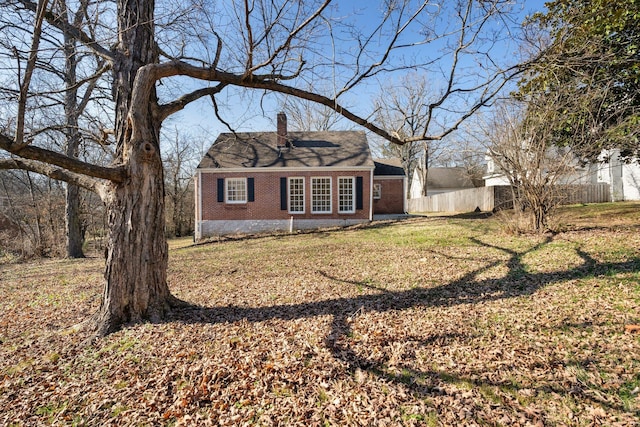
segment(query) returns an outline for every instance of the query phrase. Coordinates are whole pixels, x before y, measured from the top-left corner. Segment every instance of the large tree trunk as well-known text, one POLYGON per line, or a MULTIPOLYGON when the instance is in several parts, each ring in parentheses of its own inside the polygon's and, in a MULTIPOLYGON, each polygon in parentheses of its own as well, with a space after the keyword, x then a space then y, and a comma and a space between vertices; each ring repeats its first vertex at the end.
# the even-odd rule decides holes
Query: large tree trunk
POLYGON ((166 239, 164 233, 164 205, 162 167, 158 149, 149 141, 137 144, 133 149, 129 172, 129 179, 123 184, 114 186, 108 206, 109 236, 107 254, 103 300, 97 316, 96 331, 100 336, 116 331, 122 324, 147 320, 157 322, 167 315, 172 304, 176 301, 169 292, 166 277, 168 254, 166 239))
POLYGON ((137 82, 145 85, 145 100, 132 107, 132 97, 136 75, 142 66, 157 62, 157 51, 154 41, 153 19, 154 1, 131 2, 126 0, 118 0, 119 43, 114 68, 114 95, 116 102, 116 162, 124 165, 129 176, 122 184, 113 184, 107 202, 109 234, 105 276, 105 287, 101 306, 95 317, 97 335, 104 335, 119 329, 122 324, 147 320, 155 322, 167 315, 172 305, 179 301, 170 294, 167 284, 168 249, 165 235, 163 166, 161 160, 159 144, 160 121, 156 117, 157 100, 153 81, 137 82))

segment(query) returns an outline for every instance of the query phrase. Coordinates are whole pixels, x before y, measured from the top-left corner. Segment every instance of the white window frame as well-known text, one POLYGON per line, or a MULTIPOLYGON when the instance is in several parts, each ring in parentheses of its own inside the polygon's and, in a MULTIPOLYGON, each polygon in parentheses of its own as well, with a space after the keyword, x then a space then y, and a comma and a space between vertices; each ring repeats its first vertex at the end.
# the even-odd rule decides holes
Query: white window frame
POLYGON ((380 183, 374 183, 373 186, 373 199, 381 199, 382 188, 382 184, 380 183))
POLYGON ((342 176, 338 178, 338 212, 347 214, 356 213, 356 180, 354 176, 342 176), (351 180, 351 209, 348 210, 342 209, 343 205, 343 198, 345 195, 342 191, 342 187, 341 182, 344 180, 351 180))
POLYGON ((232 178, 225 178, 225 199, 226 203, 231 204, 246 204, 248 199, 248 194, 247 177, 234 177, 232 178), (243 195, 239 190, 238 195, 231 197, 230 190, 230 182, 242 183, 244 187, 243 191, 242 189, 243 195), (241 195, 244 198, 240 198, 241 195))
POLYGON ((287 177, 287 200, 288 212, 291 214, 305 214, 305 204, 306 206, 305 199, 305 177, 287 177), (292 180, 301 180, 301 188, 302 192, 301 199, 301 206, 302 210, 298 210, 294 211, 292 209, 292 201, 291 184, 292 180))
MULTIPOLYGON (((332 213, 332 181, 331 177, 327 176, 322 176, 320 177, 311 177, 311 212, 314 214, 328 214, 332 213), (314 183, 318 181, 325 181, 328 180, 328 187, 327 185, 328 193, 328 210, 318 210, 314 209, 315 201, 316 197, 327 197, 327 194, 317 194, 315 191, 314 183)), ((325 199, 322 204, 324 205, 325 199)))

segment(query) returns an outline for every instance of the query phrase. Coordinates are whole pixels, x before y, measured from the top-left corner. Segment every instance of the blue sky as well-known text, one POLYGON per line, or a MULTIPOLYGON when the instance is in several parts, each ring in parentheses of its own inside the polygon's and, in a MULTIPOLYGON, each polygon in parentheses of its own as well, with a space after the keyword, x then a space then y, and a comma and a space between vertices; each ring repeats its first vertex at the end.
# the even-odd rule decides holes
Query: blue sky
MULTIPOLYGON (((269 131, 275 129, 275 115, 281 108, 275 96, 256 91, 246 90, 230 90, 224 92, 218 99, 223 117, 227 120, 239 131, 269 131)), ((180 133, 194 136, 200 139, 209 139, 203 143, 209 145, 220 132, 226 132, 227 128, 216 119, 211 105, 211 101, 207 98, 191 104, 183 111, 170 118, 165 124, 165 128, 170 130, 178 128, 180 133)), ((364 2, 353 0, 342 0, 337 2, 337 14, 349 14, 356 12, 358 23, 364 29, 380 20, 380 12, 377 7, 369 6, 363 6, 364 2)), ((361 88, 351 96, 343 100, 347 107, 360 112, 365 112, 367 108, 358 108, 371 103, 377 92, 379 86, 389 81, 373 81, 361 88)), ((544 10, 544 2, 539 0, 527 0, 513 3, 520 22, 526 16, 536 11, 544 10)), ((506 40, 501 47, 506 59, 515 54, 517 47, 514 43, 506 40)), ((425 54, 433 54, 437 46, 432 45, 422 48, 425 54)), ((438 87, 437 77, 433 77, 434 87, 438 87)))

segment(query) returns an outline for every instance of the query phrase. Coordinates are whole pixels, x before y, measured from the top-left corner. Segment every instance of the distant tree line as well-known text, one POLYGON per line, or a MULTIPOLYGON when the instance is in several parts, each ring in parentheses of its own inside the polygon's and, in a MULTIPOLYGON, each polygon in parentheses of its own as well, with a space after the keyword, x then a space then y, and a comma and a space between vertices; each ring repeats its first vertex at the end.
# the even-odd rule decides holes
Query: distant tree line
MULTIPOLYGON (((66 195, 66 184, 42 175, 20 170, 0 170, 0 257, 7 256, 22 258, 41 257, 67 257, 68 244, 65 209, 67 200, 66 195)), ((187 143, 187 138, 177 134, 166 136, 167 147, 163 155, 163 162, 165 166, 165 197, 166 221, 165 232, 168 238, 193 235, 194 223, 194 212, 193 173, 199 154, 191 143, 187 143)), ((77 209, 76 217, 78 221, 82 254, 102 254, 106 243, 105 239, 108 231, 105 205, 95 193, 79 188, 76 195, 77 209)))

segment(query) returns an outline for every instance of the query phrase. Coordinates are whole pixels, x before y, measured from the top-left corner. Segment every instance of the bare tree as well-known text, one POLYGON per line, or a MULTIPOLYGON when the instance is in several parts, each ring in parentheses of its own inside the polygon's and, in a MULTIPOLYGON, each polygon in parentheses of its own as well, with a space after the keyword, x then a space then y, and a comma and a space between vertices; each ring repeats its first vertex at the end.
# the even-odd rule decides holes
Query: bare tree
POLYGON ((282 110, 286 113, 288 122, 292 130, 303 131, 325 131, 334 130, 341 125, 343 117, 335 111, 325 106, 304 99, 292 97, 287 97, 283 102, 282 110))
MULTIPOLYGON (((376 117, 382 127, 403 139, 414 138, 429 131, 425 128, 430 127, 429 101, 433 96, 429 91, 429 86, 425 74, 412 73, 404 76, 399 83, 385 86, 375 103, 376 117)), ((427 196, 427 185, 428 171, 439 148, 439 140, 419 140, 400 145, 384 141, 381 150, 384 157, 396 157, 400 159, 406 176, 411 178, 414 173, 419 173, 422 184, 422 195, 427 196)), ((409 195, 409 189, 407 189, 407 198, 409 195)))
POLYGON ((7 251, 22 258, 50 256, 57 256, 63 253, 64 231, 64 191, 60 183, 45 177, 25 171, 1 171, 0 176, 0 197, 3 201, 0 212, 7 223, 7 232, 4 236, 0 236, 0 245, 7 251))
POLYGON ((486 144, 479 143, 477 135, 479 126, 482 127, 482 115, 478 115, 474 120, 466 123, 459 131, 451 135, 444 141, 442 141, 442 150, 438 157, 437 163, 441 166, 451 166, 463 168, 466 177, 473 183, 474 187, 480 187, 484 186, 484 181, 483 177, 486 172, 486 144))
POLYGON ((194 222, 193 172, 200 158, 198 148, 193 142, 194 136, 182 134, 176 128, 172 137, 165 138, 169 143, 165 145, 163 160, 165 175, 165 179, 167 223, 167 235, 175 237, 179 237, 187 235, 193 232, 194 222))
POLYGON ((400 79, 388 82, 375 102, 377 119, 381 126, 392 135, 404 142, 403 148, 389 148, 400 157, 408 177, 416 168, 421 175, 423 197, 427 195, 428 171, 436 156, 444 147, 443 141, 457 130, 480 109, 492 103, 502 92, 504 85, 508 81, 498 65, 505 60, 494 49, 503 33, 486 31, 493 15, 507 3, 497 2, 492 4, 470 1, 459 1, 452 4, 452 15, 439 15, 434 17, 436 25, 447 29, 444 33, 433 31, 427 37, 434 46, 445 46, 433 53, 417 71, 406 74, 400 79))
MULTIPOLYGON (((287 1, 277 4, 267 1, 233 1, 221 3, 185 5, 184 14, 191 15, 198 23, 197 39, 206 42, 195 47, 190 44, 159 46, 155 28, 154 3, 150 1, 133 2, 117 0, 117 43, 110 44, 62 21, 48 7, 48 1, 16 0, 35 15, 29 57, 18 69, 15 126, 0 133, 0 147, 14 156, 0 161, 0 167, 27 169, 89 189, 99 194, 107 206, 109 231, 103 300, 90 326, 99 335, 114 331, 126 323, 145 319, 156 321, 166 316, 180 301, 171 294, 167 285, 167 245, 164 233, 164 176, 160 152, 160 127, 165 119, 195 100, 205 97, 211 98, 216 116, 226 124, 216 98, 222 91, 237 88, 279 93, 319 103, 394 143, 440 139, 493 98, 518 69, 494 69, 479 88, 475 99, 464 114, 435 136, 424 133, 406 139, 390 133, 369 119, 370 113, 358 113, 344 107, 340 100, 365 82, 389 72, 426 65, 418 61, 402 60, 403 52, 433 40, 424 30, 431 16, 447 8, 435 8, 431 2, 384 2, 380 21, 367 32, 360 26, 332 16, 331 1, 287 1), (115 160, 107 167, 89 163, 34 144, 37 135, 25 126, 26 111, 36 95, 30 91, 36 61, 43 53, 40 48, 43 22, 63 33, 70 33, 112 66, 115 109, 115 160), (332 73, 340 82, 332 93, 303 89, 314 78, 332 73), (182 81, 203 85, 176 98, 167 99, 163 86, 173 80, 182 81), (343 39, 344 45, 330 44, 343 39)), ((502 13, 508 4, 500 0, 476 2, 470 0, 454 10, 461 16, 462 27, 454 31, 448 27, 442 30, 464 40, 455 51, 460 52, 466 48, 468 31, 479 21, 489 22, 502 13)), ((461 93, 453 77, 444 93, 461 93)))
POLYGON ((562 200, 561 186, 577 182, 582 178, 578 160, 574 152, 569 147, 557 147, 552 144, 557 110, 548 104, 546 98, 544 106, 531 103, 526 104, 510 101, 502 104, 490 122, 484 128, 484 134, 489 143, 488 150, 497 170, 501 171, 508 179, 513 192, 514 208, 516 215, 530 216, 531 220, 527 221, 536 232, 545 232, 548 228, 548 219, 553 210, 562 200), (536 109, 536 114, 531 114, 532 109, 536 109))
MULTIPOLYGON (((65 85, 64 98, 64 109, 65 125, 64 129, 66 144, 66 156, 78 158, 82 136, 80 130, 80 118, 89 103, 99 79, 109 66, 103 58, 92 56, 95 60, 95 72, 90 76, 84 79, 78 79, 78 71, 82 57, 86 58, 78 48, 79 41, 75 35, 70 32, 63 32, 64 72, 63 77, 65 85), (79 93, 80 86, 84 86, 83 92, 79 93)), ((65 211, 66 243, 67 256, 71 258, 83 258, 84 229, 80 216, 80 187, 69 182, 66 187, 65 198, 65 211)), ((88 20, 88 2, 84 1, 79 3, 75 12, 71 10, 65 0, 60 0, 54 4, 58 6, 58 19, 69 19, 65 25, 88 29, 90 33, 94 33, 93 23, 88 20)))
MULTIPOLYGON (((4 48, 2 57, 7 61, 15 61, 18 66, 22 63, 30 63, 33 69, 30 73, 25 73, 30 92, 23 94, 24 84, 18 89, 13 85, 9 84, 0 89, 1 94, 10 99, 19 93, 22 98, 31 97, 32 101, 22 104, 26 132, 40 137, 43 147, 59 149, 70 157, 77 157, 87 148, 81 146, 85 140, 91 137, 87 124, 88 117, 83 119, 88 106, 99 96, 98 81, 108 69, 108 62, 94 55, 80 44, 75 33, 68 31, 59 32, 43 26, 42 38, 45 44, 43 57, 32 57, 29 48, 17 41, 28 39, 30 35, 28 27, 16 19, 18 13, 23 12, 22 17, 31 17, 15 2, 14 9, 0 15, 1 26, 8 31, 7 37, 0 39, 0 45, 4 48)), ((79 187, 70 183, 65 187, 65 235, 67 256, 71 258, 83 257, 83 228, 80 209, 81 199, 79 187)), ((74 10, 63 0, 51 2, 50 13, 63 28, 80 28, 95 36, 99 13, 98 9, 90 10, 90 2, 73 3, 74 10), (94 15, 93 19, 88 19, 91 11, 94 15)))

